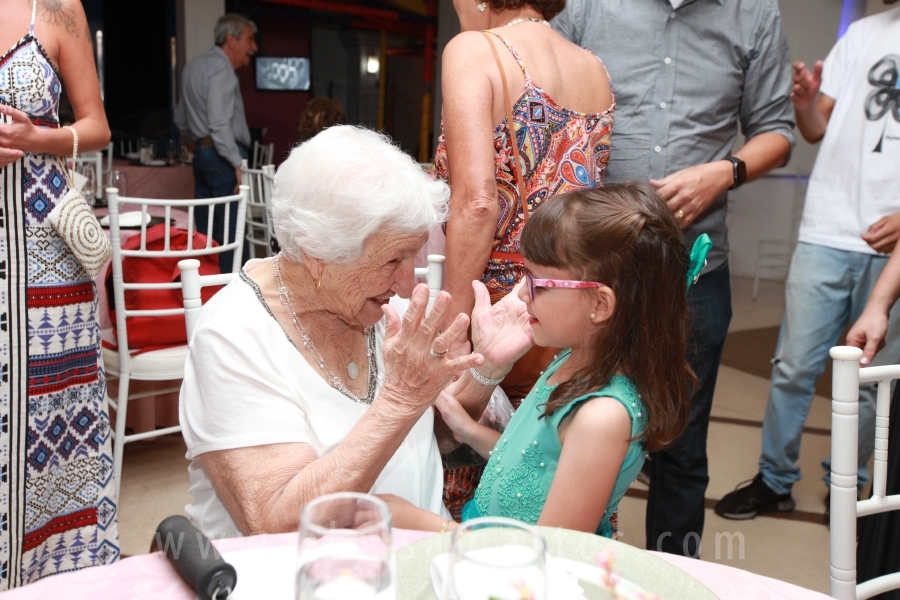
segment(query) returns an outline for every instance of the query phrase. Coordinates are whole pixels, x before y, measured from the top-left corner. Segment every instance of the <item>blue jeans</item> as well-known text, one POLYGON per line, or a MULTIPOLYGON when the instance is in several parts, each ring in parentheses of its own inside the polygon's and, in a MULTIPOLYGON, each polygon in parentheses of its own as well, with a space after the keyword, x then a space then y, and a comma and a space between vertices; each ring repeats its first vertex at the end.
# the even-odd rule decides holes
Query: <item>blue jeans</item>
MULTIPOLYGON (((193 161, 193 171, 195 183, 195 198, 215 198, 234 194, 237 183, 234 167, 213 148, 202 148, 198 146, 195 150, 193 161)), ((225 244, 224 219, 225 204, 216 206, 214 211, 213 238, 220 244, 225 244)), ((195 212, 196 230, 204 234, 208 229, 209 207, 196 207, 195 212)), ((230 214, 228 240, 234 240, 237 226, 237 203, 230 203, 229 208, 230 214)), ((232 272, 234 251, 219 254, 220 269, 222 273, 232 272)), ((242 264, 249 259, 249 248, 244 243, 242 257, 242 264)), ((246 151, 239 146, 242 157, 246 158, 246 151)))
MULTIPOLYGON (((828 350, 837 343, 846 324, 855 322, 864 308, 873 287, 887 261, 887 257, 839 250, 801 242, 795 249, 786 285, 786 306, 773 363, 771 384, 762 432, 762 454, 758 463, 765 484, 778 494, 789 493, 793 484, 801 478, 801 469, 795 464, 799 456, 802 431, 813 399, 815 383, 823 373, 829 359, 828 350)), ((860 389, 859 422, 859 486, 870 481, 866 464, 873 453, 875 422, 875 384, 864 384, 860 389)), ((889 330, 895 334, 887 336, 887 346, 875 356, 872 365, 893 364, 900 358, 900 337, 896 333, 900 320, 900 309, 895 308, 891 314, 889 330)), ((830 460, 826 459, 822 466, 830 474, 830 460)), ((826 475, 826 485, 831 479, 826 475)))
POLYGON ((730 272, 727 264, 702 275, 689 292, 687 297, 692 326, 692 332, 689 349, 689 363, 699 379, 699 386, 693 396, 689 424, 681 436, 665 449, 652 455, 647 463, 650 477, 650 485, 646 514, 646 549, 699 558, 699 544, 704 525, 705 510, 705 494, 709 480, 706 447, 709 420, 720 360, 732 314, 730 272))

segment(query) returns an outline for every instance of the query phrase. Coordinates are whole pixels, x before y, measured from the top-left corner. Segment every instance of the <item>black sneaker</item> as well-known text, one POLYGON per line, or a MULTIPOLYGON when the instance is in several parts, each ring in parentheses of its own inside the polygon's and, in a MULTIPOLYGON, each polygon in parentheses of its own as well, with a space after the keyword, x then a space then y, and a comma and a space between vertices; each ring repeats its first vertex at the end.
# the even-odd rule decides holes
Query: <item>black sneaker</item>
POLYGON ((732 492, 723 497, 714 507, 715 513, 727 519, 740 520, 752 519, 760 513, 769 512, 784 512, 794 510, 795 504, 790 493, 781 495, 774 493, 763 481, 760 473, 754 479, 743 482, 732 492), (744 488, 739 486, 749 482, 744 488))

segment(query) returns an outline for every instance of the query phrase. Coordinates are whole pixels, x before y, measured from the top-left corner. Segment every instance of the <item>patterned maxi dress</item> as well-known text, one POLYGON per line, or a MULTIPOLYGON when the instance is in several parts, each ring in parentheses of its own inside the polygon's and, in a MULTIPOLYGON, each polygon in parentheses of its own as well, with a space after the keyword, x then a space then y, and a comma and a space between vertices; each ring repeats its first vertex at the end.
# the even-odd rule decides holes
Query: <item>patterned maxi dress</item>
MULTIPOLYGON (((505 296, 524 275, 523 264, 507 257, 520 253, 519 241, 524 222, 524 213, 515 178, 517 172, 524 175, 523 186, 529 213, 537 209, 542 202, 558 194, 600 186, 609 157, 615 102, 605 112, 589 114, 573 111, 559 105, 541 88, 532 81, 523 62, 511 44, 494 31, 487 31, 499 39, 508 49, 523 72, 525 83, 523 91, 511 108, 521 164, 514 172, 512 165, 514 157, 510 143, 509 125, 506 119, 494 129, 495 167, 499 213, 492 253, 482 278, 494 302, 505 296)), ((445 502, 452 515, 458 519, 463 504, 473 494, 482 470, 478 467, 464 467, 445 473, 445 502)), ((435 170, 438 177, 449 182, 450 176, 444 135, 442 131, 435 157, 435 170)), ((530 390, 530 385, 505 390, 515 407, 530 390)))
MULTIPOLYGON (((68 191, 65 160, 57 156, 30 154, 0 170, 0 443, 0 591, 29 583, 48 575, 111 562, 118 558, 119 552, 108 411, 105 400, 106 380, 99 362, 100 343, 95 285, 46 218, 68 191)), ((0 102, 26 112, 37 126, 59 128, 57 114, 62 78, 33 34, 34 16, 29 32, 0 59, 0 102)))

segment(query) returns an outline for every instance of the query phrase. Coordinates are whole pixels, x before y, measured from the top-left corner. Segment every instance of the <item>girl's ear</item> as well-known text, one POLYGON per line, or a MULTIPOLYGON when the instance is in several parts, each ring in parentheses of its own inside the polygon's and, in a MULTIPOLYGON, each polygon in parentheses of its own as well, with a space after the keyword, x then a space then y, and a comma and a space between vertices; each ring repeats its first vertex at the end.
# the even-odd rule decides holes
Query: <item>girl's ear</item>
POLYGON ((594 291, 594 298, 591 307, 590 319, 596 325, 600 325, 610 320, 614 313, 617 299, 614 291, 609 286, 604 286, 594 291))

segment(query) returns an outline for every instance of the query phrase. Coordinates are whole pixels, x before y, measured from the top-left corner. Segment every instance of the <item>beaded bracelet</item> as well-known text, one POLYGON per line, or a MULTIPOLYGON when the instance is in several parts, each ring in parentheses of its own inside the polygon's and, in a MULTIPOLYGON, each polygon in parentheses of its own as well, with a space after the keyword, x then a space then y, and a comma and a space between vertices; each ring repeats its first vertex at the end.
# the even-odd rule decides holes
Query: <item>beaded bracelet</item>
POLYGON ((495 386, 499 384, 503 381, 503 378, 497 379, 490 379, 486 377, 479 373, 475 367, 471 367, 470 372, 474 379, 480 383, 486 386, 495 386))

